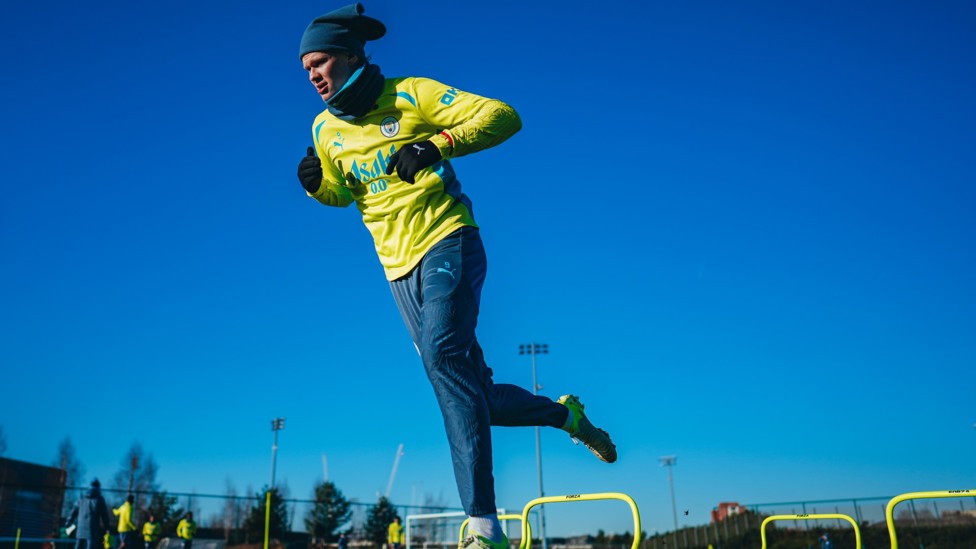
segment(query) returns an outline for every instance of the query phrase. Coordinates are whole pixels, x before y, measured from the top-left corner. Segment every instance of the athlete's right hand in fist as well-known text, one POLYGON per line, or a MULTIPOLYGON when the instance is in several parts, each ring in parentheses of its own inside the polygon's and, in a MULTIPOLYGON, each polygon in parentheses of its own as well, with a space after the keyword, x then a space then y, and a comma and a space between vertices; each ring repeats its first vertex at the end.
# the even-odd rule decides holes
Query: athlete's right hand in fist
POLYGON ((323 177, 322 165, 320 160, 316 155, 313 147, 308 147, 307 152, 307 156, 302 159, 298 167, 298 177, 303 187, 310 193, 314 193, 319 190, 323 177))

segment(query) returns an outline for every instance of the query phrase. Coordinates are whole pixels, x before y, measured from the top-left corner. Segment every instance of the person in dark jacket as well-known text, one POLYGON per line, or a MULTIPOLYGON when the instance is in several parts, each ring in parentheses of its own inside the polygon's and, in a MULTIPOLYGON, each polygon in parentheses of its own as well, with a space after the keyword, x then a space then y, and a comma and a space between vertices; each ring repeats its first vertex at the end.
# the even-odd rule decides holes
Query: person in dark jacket
POLYGON ((109 521, 108 508, 100 490, 100 483, 96 477, 91 484, 91 489, 78 500, 68 519, 69 524, 73 523, 77 525, 75 549, 96 549, 101 542, 104 535, 109 529, 109 521))

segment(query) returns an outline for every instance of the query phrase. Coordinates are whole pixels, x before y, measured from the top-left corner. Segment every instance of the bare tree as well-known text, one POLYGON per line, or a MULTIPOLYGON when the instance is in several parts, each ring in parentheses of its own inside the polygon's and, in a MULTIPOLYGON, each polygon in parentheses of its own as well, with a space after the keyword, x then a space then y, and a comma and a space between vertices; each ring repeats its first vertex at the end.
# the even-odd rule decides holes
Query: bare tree
MULTIPOLYGON (((66 436, 58 445, 57 454, 51 465, 65 471, 65 487, 77 487, 83 485, 83 478, 85 471, 76 454, 76 450, 71 441, 70 436, 66 436)), ((77 498, 77 492, 73 491, 66 491, 62 507, 62 516, 67 516, 77 498)))
MULTIPOLYGON (((431 520, 423 520, 417 535, 426 541, 439 541, 450 537, 452 533, 448 533, 447 521, 431 520)), ((425 494, 421 513, 432 513, 443 512, 447 507, 447 503, 442 493, 435 497, 431 494, 425 494)))
POLYGON ((134 508, 142 510, 146 509, 152 493, 160 490, 156 478, 158 468, 151 454, 145 453, 140 443, 134 442, 121 462, 121 469, 113 476, 112 489, 118 491, 110 496, 120 504, 125 498, 125 493, 132 493, 135 497, 134 508))
POLYGON ((226 481, 225 498, 220 526, 224 529, 225 537, 225 542, 229 544, 232 542, 231 535, 239 530, 241 526, 242 515, 246 512, 242 503, 238 498, 236 489, 231 479, 227 477, 226 481))

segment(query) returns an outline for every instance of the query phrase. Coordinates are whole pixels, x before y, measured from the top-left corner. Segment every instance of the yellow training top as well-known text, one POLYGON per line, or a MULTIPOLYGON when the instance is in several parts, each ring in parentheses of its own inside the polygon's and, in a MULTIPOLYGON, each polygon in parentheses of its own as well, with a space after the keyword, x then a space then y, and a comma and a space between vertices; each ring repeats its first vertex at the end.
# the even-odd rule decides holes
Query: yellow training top
POLYGON ((161 524, 157 522, 153 523, 149 522, 144 523, 142 533, 145 541, 150 542, 156 541, 158 539, 161 532, 161 524))
POLYGON ((188 540, 192 540, 195 534, 197 527, 195 522, 184 518, 178 523, 177 530, 177 536, 182 539, 188 540))
POLYGON ((397 543, 402 544, 404 540, 404 536, 403 527, 401 523, 394 522, 389 525, 388 530, 388 543, 392 544, 397 543))
POLYGON ((132 513, 132 505, 127 501, 117 509, 113 509, 113 514, 119 517, 117 532, 122 533, 136 531, 136 525, 131 521, 132 513))
POLYGON ((312 125, 316 152, 323 164, 323 181, 321 187, 309 195, 325 205, 345 207, 355 202, 371 235, 388 280, 394 280, 408 274, 430 248, 454 230, 467 225, 476 226, 470 201, 462 192, 449 159, 485 149, 503 142, 522 127, 517 112, 503 102, 467 93, 430 79, 406 77, 387 80, 375 108, 361 118, 346 122, 325 111, 318 115, 312 125), (415 184, 403 183, 395 172, 388 177, 385 172, 391 155, 402 147, 429 139, 438 147, 444 159, 417 173, 415 184), (346 185, 346 173, 363 183, 352 188, 346 185))

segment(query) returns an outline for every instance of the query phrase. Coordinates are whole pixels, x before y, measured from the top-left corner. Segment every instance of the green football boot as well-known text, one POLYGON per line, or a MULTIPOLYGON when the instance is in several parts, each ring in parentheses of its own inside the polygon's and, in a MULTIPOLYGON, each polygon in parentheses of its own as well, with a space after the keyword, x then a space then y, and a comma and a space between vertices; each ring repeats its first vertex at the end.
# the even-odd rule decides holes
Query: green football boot
POLYGON ((601 460, 608 463, 614 463, 617 458, 616 448, 607 432, 594 426, 588 419, 584 413, 584 406, 575 395, 565 395, 559 398, 557 402, 567 407, 572 415, 572 420, 569 426, 564 428, 576 442, 581 442, 595 455, 601 460))
POLYGON ((509 541, 507 537, 503 535, 503 541, 496 543, 492 542, 486 538, 476 534, 472 534, 464 538, 459 544, 458 549, 509 549, 509 541))

